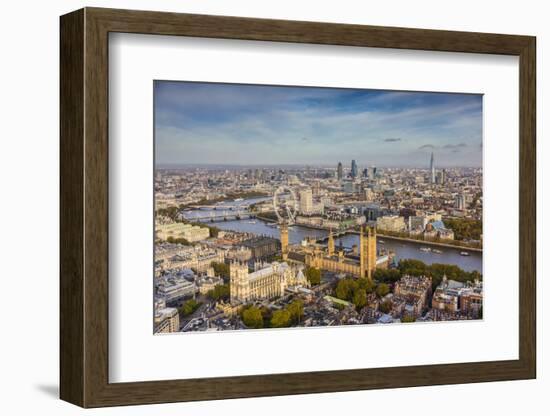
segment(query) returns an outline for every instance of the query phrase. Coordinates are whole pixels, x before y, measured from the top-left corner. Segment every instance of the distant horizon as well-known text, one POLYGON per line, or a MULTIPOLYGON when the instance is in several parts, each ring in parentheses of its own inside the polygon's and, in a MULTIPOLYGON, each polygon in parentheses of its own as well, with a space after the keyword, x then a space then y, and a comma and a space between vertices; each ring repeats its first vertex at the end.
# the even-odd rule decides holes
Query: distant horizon
POLYGON ((480 168, 482 164, 482 94, 390 91, 377 90, 211 83, 176 81, 154 81, 155 137, 155 166, 217 165, 232 166, 335 166, 340 161, 346 168, 354 158, 360 166, 372 166, 392 168, 428 168, 431 151, 435 152, 436 168, 480 168))
MULTIPOLYGON (((250 167, 261 168, 292 167, 305 167, 331 169, 337 170, 337 164, 314 164, 292 163, 262 164, 241 164, 219 163, 179 163, 157 164, 154 169, 169 169, 193 167, 219 167, 242 168, 246 168, 250 167)), ((384 169, 408 169, 429 170, 429 165, 423 166, 417 166, 411 165, 407 166, 403 166, 372 164, 363 164, 360 162, 356 161, 358 168, 374 167, 384 169)), ((435 170, 444 169, 457 169, 461 168, 470 169, 482 169, 481 165, 477 166, 469 165, 459 165, 439 166, 435 165, 435 170)), ((350 163, 347 164, 343 162, 342 163, 344 170, 350 170, 350 163)))

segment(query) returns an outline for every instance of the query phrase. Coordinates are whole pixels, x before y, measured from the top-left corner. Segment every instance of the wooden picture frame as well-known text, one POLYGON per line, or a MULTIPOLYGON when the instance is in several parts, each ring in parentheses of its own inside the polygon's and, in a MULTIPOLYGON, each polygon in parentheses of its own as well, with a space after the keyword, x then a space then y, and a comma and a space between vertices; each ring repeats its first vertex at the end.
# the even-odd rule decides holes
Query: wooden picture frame
POLYGON ((323 23, 92 8, 86 8, 62 16, 60 20, 61 109, 60 225, 60 395, 62 399, 83 407, 93 407, 328 392, 536 378, 536 213, 535 84, 535 37, 323 23), (108 118, 108 36, 112 32, 338 45, 472 53, 513 55, 519 57, 520 182, 519 325, 519 359, 515 360, 348 370, 128 383, 109 383, 108 374, 108 118))

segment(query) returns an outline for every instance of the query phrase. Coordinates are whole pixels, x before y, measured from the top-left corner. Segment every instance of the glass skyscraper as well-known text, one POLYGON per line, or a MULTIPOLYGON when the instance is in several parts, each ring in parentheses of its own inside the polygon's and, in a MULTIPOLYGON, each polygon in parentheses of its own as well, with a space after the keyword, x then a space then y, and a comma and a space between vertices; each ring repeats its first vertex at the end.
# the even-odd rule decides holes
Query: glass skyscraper
POLYGON ((355 160, 352 160, 351 163, 351 176, 354 180, 358 175, 358 168, 355 160))

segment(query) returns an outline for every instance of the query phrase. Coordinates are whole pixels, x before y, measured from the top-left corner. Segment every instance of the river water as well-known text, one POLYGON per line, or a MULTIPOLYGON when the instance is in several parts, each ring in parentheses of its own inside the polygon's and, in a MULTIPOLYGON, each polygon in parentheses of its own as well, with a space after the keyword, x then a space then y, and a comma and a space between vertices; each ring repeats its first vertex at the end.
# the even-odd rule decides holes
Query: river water
MULTIPOLYGON (((482 273, 482 252, 469 251, 469 256, 460 256, 461 249, 457 248, 430 246, 443 252, 439 253, 421 251, 420 247, 431 247, 413 242, 394 240, 383 237, 378 237, 378 248, 385 248, 394 252, 397 260, 404 259, 418 259, 428 264, 437 263, 453 264, 467 271, 477 270, 482 273)), ((221 229, 226 230, 245 232, 279 238, 280 234, 276 224, 269 223, 256 219, 219 221, 211 224, 221 229)), ((292 244, 298 244, 307 237, 314 238, 327 237, 328 231, 308 228, 295 225, 289 228, 289 239, 292 244)), ((340 244, 344 247, 351 248, 354 244, 359 245, 359 236, 355 234, 349 234, 334 240, 337 248, 340 244)), ((208 213, 204 210, 186 211, 185 217, 191 219, 198 219, 208 213)), ((256 198, 238 202, 237 204, 247 204, 259 201, 265 198, 256 198)), ((230 205, 235 204, 232 200, 224 205, 230 205)))

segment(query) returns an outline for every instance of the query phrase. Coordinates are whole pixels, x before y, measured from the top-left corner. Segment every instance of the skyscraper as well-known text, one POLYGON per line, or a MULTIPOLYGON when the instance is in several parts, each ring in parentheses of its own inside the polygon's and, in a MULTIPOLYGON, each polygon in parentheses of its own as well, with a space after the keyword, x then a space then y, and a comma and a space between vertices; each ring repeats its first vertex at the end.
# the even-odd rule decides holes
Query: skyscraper
POLYGON ((436 183, 440 185, 444 185, 445 183, 446 172, 444 168, 443 170, 438 171, 436 174, 436 183))
POLYGON ((351 163, 351 175, 352 179, 353 179, 357 178, 358 172, 358 168, 355 160, 352 160, 351 163))
POLYGON ((432 151, 430 161, 430 183, 435 184, 435 172, 434 159, 434 155, 432 151))
POLYGON ((341 162, 338 162, 337 169, 337 178, 340 182, 343 178, 343 166, 341 162))

